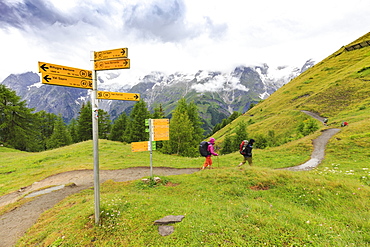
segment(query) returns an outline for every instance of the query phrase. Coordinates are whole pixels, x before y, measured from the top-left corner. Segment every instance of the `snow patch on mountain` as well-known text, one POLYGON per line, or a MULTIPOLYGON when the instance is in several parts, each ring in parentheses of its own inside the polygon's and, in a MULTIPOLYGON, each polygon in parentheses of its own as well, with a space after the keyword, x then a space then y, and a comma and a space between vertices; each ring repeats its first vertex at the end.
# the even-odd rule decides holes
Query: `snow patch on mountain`
POLYGON ((249 92, 251 89, 242 84, 241 80, 246 68, 257 73, 264 86, 264 92, 259 94, 261 99, 266 99, 272 93, 308 68, 314 64, 313 60, 309 60, 300 68, 292 66, 278 66, 271 68, 266 64, 262 64, 257 66, 250 66, 246 67, 242 66, 238 67, 232 72, 227 72, 200 70, 195 73, 188 73, 186 74, 178 72, 168 75, 162 72, 154 71, 146 75, 136 75, 127 70, 117 72, 113 71, 103 71, 98 73, 98 90, 121 92, 127 92, 135 86, 141 83, 145 83, 151 87, 146 90, 159 90, 164 87, 174 85, 178 83, 188 84, 187 90, 194 90, 199 93, 208 92, 232 91, 237 90, 249 92))
POLYGON ((98 77, 98 90, 106 91, 119 92, 125 92, 137 84, 140 83, 141 79, 138 75, 130 73, 128 70, 124 70, 124 72, 105 72, 107 71, 98 72, 97 79, 98 77))
POLYGON ((45 84, 40 83, 42 82, 38 82, 36 83, 35 83, 27 87, 29 88, 26 89, 31 90, 31 88, 36 87, 34 88, 39 88, 45 84))

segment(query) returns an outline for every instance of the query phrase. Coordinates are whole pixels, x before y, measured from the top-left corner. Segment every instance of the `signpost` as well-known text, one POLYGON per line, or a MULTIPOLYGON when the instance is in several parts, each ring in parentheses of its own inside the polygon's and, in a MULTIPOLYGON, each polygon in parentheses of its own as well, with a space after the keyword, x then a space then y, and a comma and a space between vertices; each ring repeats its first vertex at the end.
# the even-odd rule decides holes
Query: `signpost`
POLYGON ((59 65, 52 64, 50 63, 38 62, 39 68, 39 73, 45 74, 43 73, 51 74, 62 75, 71 77, 84 78, 91 80, 92 78, 92 71, 90 70, 86 70, 70 67, 59 65))
MULTIPOLYGON (((125 93, 111 92, 97 91, 97 71, 103 70, 122 69, 130 69, 130 59, 127 59, 128 49, 124 48, 110 50, 97 52, 93 52, 92 66, 94 70, 86 70, 70 67, 41 62, 38 62, 39 72, 42 73, 42 83, 63 86, 84 88, 87 89, 92 89, 91 97, 92 103, 93 147, 94 165, 94 196, 95 218, 95 223, 99 225, 100 211, 100 191, 99 168, 98 135, 98 99, 123 100, 140 101, 140 95, 133 93, 125 93)), ((153 149, 151 143, 146 142, 146 150, 153 149)), ((142 149, 144 148, 144 144, 140 144, 135 150, 142 149)))
POLYGON ((149 151, 150 151, 150 174, 151 178, 153 176, 152 151, 157 149, 156 148, 156 141, 163 140, 169 140, 169 119, 146 119, 145 121, 145 125, 149 127, 149 141, 147 142, 135 142, 131 143, 132 151, 132 152, 149 151))
POLYGON ((42 74, 42 83, 62 86, 75 87, 88 89, 92 89, 92 80, 65 76, 55 74, 43 73, 42 74))
POLYGON ((132 142, 131 144, 131 148, 132 152, 136 152, 147 151, 149 150, 149 141, 144 141, 142 142, 132 142))
POLYGON ((94 196, 95 218, 95 223, 98 224, 100 220, 100 191, 99 168, 98 139, 98 99, 107 99, 130 100, 140 100, 140 94, 127 95, 123 93, 107 92, 101 91, 97 91, 97 71, 105 70, 120 69, 130 69, 130 59, 127 59, 127 48, 121 48, 117 49, 97 52, 92 52, 93 57, 92 64, 94 69, 92 72, 92 92, 91 96, 92 102, 92 115, 93 129, 94 163, 94 196))
POLYGON ((129 69, 130 67, 130 59, 116 59, 114 60, 105 60, 95 61, 94 64, 94 69, 97 70, 104 70, 123 69, 129 69))
POLYGON ((152 119, 152 123, 153 127, 152 136, 153 141, 168 140, 169 140, 169 119, 152 119))
POLYGON ((101 91, 97 91, 97 98, 99 99, 116 100, 135 101, 140 101, 140 95, 136 93, 129 93, 111 92, 101 91))
POLYGON ((94 52, 94 59, 95 61, 108 59, 119 58, 127 58, 128 56, 128 48, 118 48, 120 49, 116 49, 103 51, 94 52))

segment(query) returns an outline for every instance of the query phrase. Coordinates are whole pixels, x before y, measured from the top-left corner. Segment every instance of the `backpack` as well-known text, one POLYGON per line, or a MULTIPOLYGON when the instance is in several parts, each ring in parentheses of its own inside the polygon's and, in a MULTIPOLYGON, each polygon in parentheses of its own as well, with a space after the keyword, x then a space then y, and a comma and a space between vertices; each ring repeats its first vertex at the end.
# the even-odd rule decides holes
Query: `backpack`
POLYGON ((202 141, 201 143, 200 141, 199 147, 199 151, 201 155, 201 156, 206 157, 210 155, 211 154, 208 150, 208 145, 210 144, 206 141, 202 141))
POLYGON ((240 148, 240 154, 245 155, 247 154, 247 148, 248 142, 244 142, 244 140, 241 145, 243 146, 240 148))

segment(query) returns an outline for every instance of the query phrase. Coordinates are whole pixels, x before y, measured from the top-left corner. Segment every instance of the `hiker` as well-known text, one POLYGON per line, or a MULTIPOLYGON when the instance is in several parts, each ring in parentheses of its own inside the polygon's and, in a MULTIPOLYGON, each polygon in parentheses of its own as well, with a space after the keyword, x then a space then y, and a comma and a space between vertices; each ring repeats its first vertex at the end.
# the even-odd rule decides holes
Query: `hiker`
POLYGON ((324 118, 323 121, 324 125, 327 126, 328 120, 328 118, 324 118))
POLYGON ((240 154, 242 154, 244 158, 244 160, 237 166, 239 167, 246 163, 246 160, 251 167, 252 165, 252 154, 253 144, 255 141, 254 139, 250 139, 249 142, 246 140, 243 141, 240 145, 240 154))
POLYGON ((346 122, 342 122, 341 127, 343 127, 348 126, 348 122, 344 121, 346 122))
POLYGON ((214 138, 210 138, 210 141, 208 143, 207 152, 208 152, 206 157, 205 155, 205 161, 201 169, 203 170, 207 167, 211 168, 212 162, 211 156, 214 155, 214 156, 218 156, 218 154, 214 152, 214 148, 213 145, 215 144, 215 140, 214 138))

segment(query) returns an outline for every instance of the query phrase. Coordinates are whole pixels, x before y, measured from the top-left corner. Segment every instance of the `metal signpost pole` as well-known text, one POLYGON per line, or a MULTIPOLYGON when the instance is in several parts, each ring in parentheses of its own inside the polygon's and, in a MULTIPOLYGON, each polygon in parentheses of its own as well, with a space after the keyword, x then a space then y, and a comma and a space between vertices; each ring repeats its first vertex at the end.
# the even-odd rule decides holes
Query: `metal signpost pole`
POLYGON ((94 195, 95 217, 95 224, 99 224, 100 219, 100 191, 99 168, 99 161, 98 138, 98 111, 97 86, 97 73, 95 69, 92 72, 92 92, 91 96, 92 102, 92 116, 93 138, 93 143, 94 171, 94 195))
POLYGON ((150 177, 153 177, 153 167, 152 154, 153 146, 152 148, 153 142, 153 138, 154 140, 153 135, 154 137, 153 130, 153 120, 151 119, 149 119, 149 143, 150 159, 150 177))
POLYGON ((127 59, 128 52, 128 48, 120 48, 105 51, 95 52, 91 52, 93 70, 92 71, 69 67, 48 63, 38 62, 39 68, 39 73, 42 73, 42 78, 41 80, 43 84, 48 84, 72 87, 76 87, 88 89, 92 89, 91 95, 92 109, 92 124, 94 168, 94 195, 95 217, 95 223, 99 225, 100 217, 100 187, 99 170, 98 131, 98 99, 105 99, 128 100, 136 101, 140 101, 140 95, 135 93, 130 93, 108 92, 99 91, 99 96, 97 89, 97 71, 100 70, 123 69, 130 69, 130 59, 127 59))

